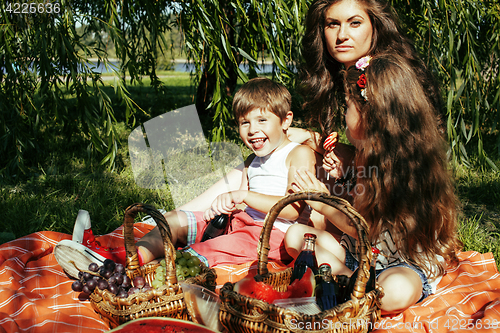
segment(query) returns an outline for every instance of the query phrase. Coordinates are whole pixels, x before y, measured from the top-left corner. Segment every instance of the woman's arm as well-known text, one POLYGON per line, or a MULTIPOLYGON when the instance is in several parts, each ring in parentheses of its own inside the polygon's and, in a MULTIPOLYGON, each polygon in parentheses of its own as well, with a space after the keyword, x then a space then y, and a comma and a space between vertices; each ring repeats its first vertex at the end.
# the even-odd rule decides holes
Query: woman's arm
MULTIPOLYGON (((357 231, 355 227, 344 213, 333 207, 322 202, 309 200, 311 201, 306 201, 311 207, 313 209, 324 216, 339 229, 343 232, 357 239, 357 231)), ((318 180, 314 174, 309 171, 304 171, 298 170, 295 176, 295 181, 293 187, 294 191, 321 191, 330 194, 330 193, 325 184, 318 180)))

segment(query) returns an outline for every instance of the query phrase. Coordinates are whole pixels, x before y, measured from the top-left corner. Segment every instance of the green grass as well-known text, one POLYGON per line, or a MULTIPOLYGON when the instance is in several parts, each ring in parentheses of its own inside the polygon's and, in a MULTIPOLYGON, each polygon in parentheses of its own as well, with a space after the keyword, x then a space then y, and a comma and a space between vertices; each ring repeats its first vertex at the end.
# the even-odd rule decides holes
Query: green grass
POLYGON ((500 173, 490 170, 484 170, 476 165, 471 168, 458 167, 455 173, 455 177, 456 187, 461 206, 460 227, 460 238, 464 245, 464 250, 474 250, 482 253, 491 252, 494 254, 498 267, 500 267, 500 173))
MULTIPOLYGON (((0 244, 38 231, 48 230, 71 234, 74 222, 79 209, 84 209, 90 212, 95 234, 106 234, 122 224, 124 208, 135 202, 145 202, 169 210, 175 208, 169 189, 155 190, 144 189, 136 185, 128 157, 127 137, 133 128, 120 124, 120 134, 119 167, 114 173, 99 165, 99 158, 87 152, 88 143, 84 137, 75 134, 68 143, 63 137, 54 140, 49 156, 44 163, 39 163, 38 172, 24 178, 0 179, 0 209, 2 216, 0 223, 0 244)), ((455 183, 461 205, 460 226, 460 237, 464 245, 464 250, 474 250, 480 252, 492 252, 500 268, 500 173, 482 168, 473 163, 471 168, 458 167, 455 171, 455 183)), ((145 79, 142 84, 132 85, 128 87, 132 97, 146 113, 138 115, 138 121, 145 121, 171 110, 194 103, 194 89, 190 87, 189 73, 160 73, 165 86, 160 92, 155 92, 149 85, 149 80, 145 79)), ((187 176, 194 171, 183 167, 193 161, 193 156, 184 153, 172 168, 177 169, 180 175, 186 174, 184 183, 172 189, 173 195, 188 201, 220 178, 221 174, 206 172, 192 180, 187 176)), ((249 151, 242 149, 243 155, 247 155, 249 151)), ((108 91, 112 96, 112 87, 108 91)), ((496 164, 500 165, 497 157, 496 164)))

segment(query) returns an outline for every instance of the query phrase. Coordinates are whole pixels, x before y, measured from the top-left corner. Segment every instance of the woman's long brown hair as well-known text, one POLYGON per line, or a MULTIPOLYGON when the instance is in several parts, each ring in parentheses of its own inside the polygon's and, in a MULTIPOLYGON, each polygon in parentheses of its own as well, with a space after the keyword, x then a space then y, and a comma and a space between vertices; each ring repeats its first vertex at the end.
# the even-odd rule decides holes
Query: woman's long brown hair
POLYGON ((445 142, 435 125, 434 108, 422 85, 422 80, 407 59, 395 54, 384 53, 374 57, 364 72, 367 78, 366 89, 366 101, 362 96, 357 82, 362 72, 352 67, 345 72, 345 89, 347 97, 357 106, 361 116, 360 126, 363 130, 364 137, 357 146, 356 163, 358 170, 358 182, 354 205, 370 224, 370 239, 373 244, 383 230, 389 229, 401 253, 407 260, 416 264, 431 275, 425 262, 430 262, 443 269, 436 259, 436 255, 441 255, 449 263, 457 263, 456 250, 460 245, 457 235, 457 203, 448 167, 445 142))

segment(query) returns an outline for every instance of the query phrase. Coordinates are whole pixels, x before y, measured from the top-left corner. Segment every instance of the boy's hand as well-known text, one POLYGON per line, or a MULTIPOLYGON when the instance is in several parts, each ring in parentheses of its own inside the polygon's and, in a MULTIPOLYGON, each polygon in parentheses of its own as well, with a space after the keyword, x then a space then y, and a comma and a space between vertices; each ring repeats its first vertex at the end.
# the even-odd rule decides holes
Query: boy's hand
MULTIPOLYGON (((292 185, 292 189, 296 192, 301 191, 315 191, 324 192, 330 194, 328 189, 325 184, 318 180, 314 174, 308 170, 302 171, 304 170, 298 170, 295 174, 295 180, 292 185)), ((319 211, 321 206, 324 205, 320 202, 316 201, 310 201, 306 200, 306 203, 311 206, 312 209, 319 211)))
POLYGON ((243 203, 248 191, 243 190, 234 191, 225 193, 218 196, 213 202, 210 209, 205 211, 204 216, 205 221, 208 221, 212 219, 216 216, 222 214, 229 214, 235 210, 236 210, 236 205, 243 203))

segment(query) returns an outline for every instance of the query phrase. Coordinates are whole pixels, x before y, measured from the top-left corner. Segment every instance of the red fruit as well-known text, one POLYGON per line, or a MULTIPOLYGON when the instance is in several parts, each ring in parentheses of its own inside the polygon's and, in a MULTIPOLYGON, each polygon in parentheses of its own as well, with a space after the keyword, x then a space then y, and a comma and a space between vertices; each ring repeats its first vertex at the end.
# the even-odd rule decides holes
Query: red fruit
POLYGON ((141 318, 130 321, 119 326, 109 331, 109 333, 161 333, 170 332, 199 333, 215 333, 216 331, 200 324, 177 319, 169 318, 156 317, 154 318, 141 318))
POLYGON ((246 276, 246 277, 239 281, 234 285, 234 291, 242 295, 249 297, 255 298, 255 294, 256 284, 257 283, 253 277, 254 276, 246 276))
POLYGON ((271 286, 263 282, 257 282, 252 276, 248 276, 235 284, 234 290, 242 295, 253 298, 259 299, 272 304, 274 300, 279 299, 288 298, 292 295, 290 291, 280 292, 276 290, 271 286))
POLYGON ((291 298, 310 297, 314 296, 314 292, 316 284, 315 278, 312 270, 308 266, 307 269, 303 276, 300 280, 295 280, 288 286, 287 291, 290 291, 291 295, 291 298))
POLYGON ((276 290, 271 286, 266 284, 263 282, 257 282, 257 287, 255 292, 255 296, 256 298, 267 302, 271 304, 272 303, 276 300, 279 299, 289 298, 291 296, 291 292, 290 291, 280 292, 276 290))

